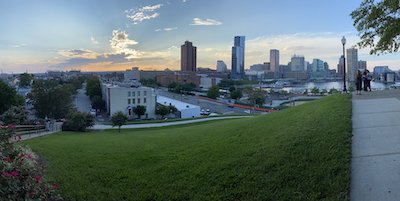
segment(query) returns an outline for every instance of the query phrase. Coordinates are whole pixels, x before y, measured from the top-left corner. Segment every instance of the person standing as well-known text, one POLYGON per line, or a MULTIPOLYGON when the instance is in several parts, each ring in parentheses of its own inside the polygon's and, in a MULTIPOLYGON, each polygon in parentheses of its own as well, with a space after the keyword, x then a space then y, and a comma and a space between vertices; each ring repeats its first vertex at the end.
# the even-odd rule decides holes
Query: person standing
POLYGON ((367 82, 367 91, 372 91, 371 88, 372 75, 369 70, 366 70, 367 74, 366 76, 367 82))
POLYGON ((356 95, 361 95, 362 85, 362 74, 360 70, 358 70, 357 73, 356 80, 356 84, 355 82, 356 86, 356 95))
POLYGON ((367 70, 363 70, 365 71, 362 73, 363 88, 364 91, 367 91, 367 83, 368 85, 367 76, 367 70))

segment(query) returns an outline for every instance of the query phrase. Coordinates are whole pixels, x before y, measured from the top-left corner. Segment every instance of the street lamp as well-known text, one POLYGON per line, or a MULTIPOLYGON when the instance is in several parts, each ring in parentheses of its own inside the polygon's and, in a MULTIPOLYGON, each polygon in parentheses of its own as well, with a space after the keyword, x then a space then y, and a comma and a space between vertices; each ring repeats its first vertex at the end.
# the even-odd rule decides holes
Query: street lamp
POLYGON ((343 88, 343 92, 347 92, 346 85, 346 67, 345 52, 345 48, 346 38, 343 36, 341 40, 341 42, 343 46, 343 83, 344 87, 343 88))

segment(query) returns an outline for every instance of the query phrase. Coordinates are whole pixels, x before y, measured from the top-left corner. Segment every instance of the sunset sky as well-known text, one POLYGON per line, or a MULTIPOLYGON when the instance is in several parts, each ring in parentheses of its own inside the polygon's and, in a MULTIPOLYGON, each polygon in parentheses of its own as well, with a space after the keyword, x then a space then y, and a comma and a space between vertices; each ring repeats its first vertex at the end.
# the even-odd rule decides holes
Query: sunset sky
MULTIPOLYGON (((105 71, 122 70, 136 66, 142 69, 171 69, 176 70, 180 68, 180 47, 187 39, 197 46, 197 66, 215 68, 216 60, 224 60, 229 69, 231 65, 231 49, 235 35, 246 35, 245 65, 247 69, 251 64, 269 62, 269 49, 280 49, 280 64, 287 64, 293 54, 304 55, 307 61, 318 58, 328 62, 331 68, 335 69, 342 51, 340 40, 343 35, 348 39, 346 47, 354 46, 359 40, 349 13, 358 7, 360 0, 309 0, 303 1, 283 0, 129 0, 19 0, 0 0, 0 68, 4 73, 37 72, 44 72, 48 70, 59 70, 80 69, 84 71, 105 71)), ((368 60, 368 68, 372 69, 375 65, 388 65, 394 70, 400 69, 399 54, 392 54, 380 56, 370 56, 367 49, 359 51, 359 60, 368 60)))

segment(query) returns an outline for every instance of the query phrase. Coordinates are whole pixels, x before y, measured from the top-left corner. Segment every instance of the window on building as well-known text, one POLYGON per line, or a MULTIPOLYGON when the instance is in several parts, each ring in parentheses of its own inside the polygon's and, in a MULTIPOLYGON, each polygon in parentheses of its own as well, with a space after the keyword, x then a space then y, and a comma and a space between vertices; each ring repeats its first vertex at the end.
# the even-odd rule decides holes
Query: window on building
POLYGON ((140 104, 140 98, 137 99, 137 104, 140 104))
POLYGON ((133 96, 135 96, 135 92, 133 90, 132 95, 133 96))
POLYGON ((128 112, 129 116, 133 115, 132 114, 132 110, 130 108, 128 112))
POLYGON ((146 98, 144 98, 143 101, 144 104, 146 104, 146 98))
POLYGON ((138 96, 140 96, 140 91, 137 92, 138 96))
POLYGON ((131 95, 131 92, 128 92, 128 97, 132 96, 131 95))
POLYGON ((128 99, 128 104, 131 104, 131 99, 128 99))
POLYGON ((135 99, 132 99, 132 104, 135 104, 135 99))
POLYGON ((147 91, 142 92, 144 93, 144 96, 147 96, 147 91))

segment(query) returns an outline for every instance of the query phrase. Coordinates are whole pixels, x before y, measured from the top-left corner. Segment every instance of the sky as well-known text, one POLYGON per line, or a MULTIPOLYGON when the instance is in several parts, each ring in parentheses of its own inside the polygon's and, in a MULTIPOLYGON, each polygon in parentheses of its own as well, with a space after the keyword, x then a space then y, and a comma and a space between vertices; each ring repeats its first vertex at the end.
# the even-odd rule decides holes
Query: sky
MULTIPOLYGON (((64 70, 79 69, 83 71, 111 71, 124 70, 136 66, 144 70, 163 70, 167 68, 174 70, 180 70, 180 47, 187 39, 197 47, 197 66, 215 68, 217 60, 223 60, 230 69, 231 63, 231 50, 235 36, 246 36, 245 63, 246 69, 253 64, 269 62, 269 49, 280 49, 280 64, 288 64, 292 55, 304 55, 306 60, 310 62, 316 57, 329 63, 331 69, 335 69, 342 52, 342 45, 340 41, 343 35, 347 38, 346 48, 356 45, 359 38, 349 14, 360 5, 361 0, 308 0, 304 1, 286 0, 82 0, 0 0, 0 70, 5 73, 19 73, 24 72, 35 73, 50 70, 64 70)), ((399 53, 376 56, 369 55, 369 49, 361 49, 359 53, 359 60, 367 60, 369 70, 378 65, 387 65, 394 70, 400 69, 399 53)))

